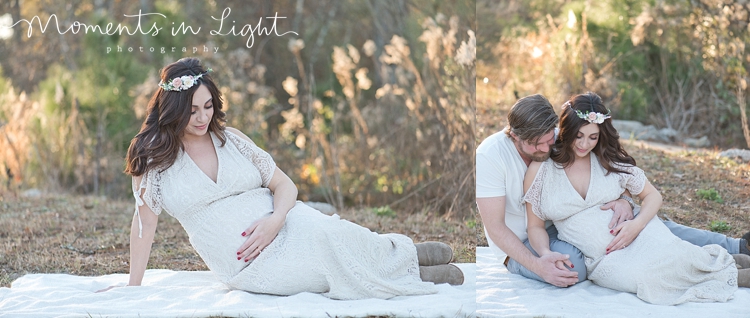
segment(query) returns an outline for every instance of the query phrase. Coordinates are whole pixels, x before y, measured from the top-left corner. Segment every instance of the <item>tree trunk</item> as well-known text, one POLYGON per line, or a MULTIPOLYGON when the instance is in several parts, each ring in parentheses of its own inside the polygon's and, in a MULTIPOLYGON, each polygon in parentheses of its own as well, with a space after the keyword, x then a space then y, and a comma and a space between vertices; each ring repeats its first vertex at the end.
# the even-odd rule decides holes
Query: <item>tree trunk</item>
POLYGON ((375 87, 380 87, 387 83, 392 82, 392 79, 385 78, 388 72, 384 72, 384 67, 378 58, 382 52, 384 46, 390 42, 391 38, 395 35, 403 36, 404 31, 405 19, 408 14, 407 6, 403 0, 368 0, 367 3, 371 15, 375 30, 373 42, 375 42, 377 50, 373 56, 373 60, 375 65, 374 69, 376 73, 375 82, 375 87))
POLYGON ((744 78, 740 78, 738 85, 738 91, 737 98, 740 110, 741 116, 741 120, 743 131, 744 137, 746 141, 747 146, 750 150, 750 126, 748 125, 748 121, 746 107, 746 98, 744 92, 746 88, 746 81, 744 78))
MULTIPOLYGON (((14 23, 21 19, 20 12, 20 5, 19 0, 15 0, 13 5, 12 4, 10 8, 10 12, 13 22, 14 23)), ((11 43, 21 43, 21 34, 20 29, 13 31, 13 42, 11 43)))
MULTIPOLYGON (((150 13, 154 13, 154 6, 153 1, 145 0, 140 0, 140 9, 142 14, 150 13)), ((141 26, 144 32, 150 30, 151 23, 152 19, 150 15, 145 16, 141 17, 141 26)), ((145 47, 150 46, 152 36, 149 34, 141 34, 141 45, 145 47)), ((149 65, 153 60, 152 54, 141 54, 146 60, 149 65)))

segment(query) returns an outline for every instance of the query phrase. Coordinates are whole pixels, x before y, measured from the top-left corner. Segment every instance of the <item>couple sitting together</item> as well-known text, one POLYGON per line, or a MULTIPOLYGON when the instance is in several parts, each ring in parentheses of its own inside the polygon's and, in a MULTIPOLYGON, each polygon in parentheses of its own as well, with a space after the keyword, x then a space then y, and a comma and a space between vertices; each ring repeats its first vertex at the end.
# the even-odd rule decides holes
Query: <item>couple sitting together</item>
POLYGON ((567 287, 587 279, 600 286, 636 294, 640 299, 653 304, 674 305, 686 302, 726 302, 738 287, 750 287, 750 259, 747 240, 750 232, 741 239, 729 238, 720 234, 688 227, 658 218, 656 214, 662 203, 662 197, 621 145, 607 108, 595 93, 576 95, 562 105, 560 119, 546 98, 540 95, 527 96, 517 101, 508 114, 508 127, 484 140, 476 150, 476 198, 490 247, 509 272, 562 287, 567 287), (642 203, 639 207, 630 196, 637 196, 642 203))

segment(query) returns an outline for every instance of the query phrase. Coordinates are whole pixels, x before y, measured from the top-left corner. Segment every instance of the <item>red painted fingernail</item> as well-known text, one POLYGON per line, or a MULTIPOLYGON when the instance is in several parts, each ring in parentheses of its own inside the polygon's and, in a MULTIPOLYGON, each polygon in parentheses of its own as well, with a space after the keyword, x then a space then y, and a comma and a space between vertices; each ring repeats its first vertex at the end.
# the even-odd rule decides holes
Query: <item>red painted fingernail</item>
POLYGON ((237 255, 241 254, 239 253, 241 252, 237 252, 237 255))
POLYGON ((575 265, 571 264, 571 268, 574 268, 574 266, 575 265))
POLYGON ((613 230, 610 230, 610 233, 613 233, 613 230))
POLYGON ((249 260, 250 259, 245 259, 245 262, 248 262, 249 260))
POLYGON ((237 257, 238 260, 242 259, 240 258, 242 257, 237 257))
POLYGON ((246 236, 246 232, 242 232, 241 236, 242 234, 242 236, 246 236))

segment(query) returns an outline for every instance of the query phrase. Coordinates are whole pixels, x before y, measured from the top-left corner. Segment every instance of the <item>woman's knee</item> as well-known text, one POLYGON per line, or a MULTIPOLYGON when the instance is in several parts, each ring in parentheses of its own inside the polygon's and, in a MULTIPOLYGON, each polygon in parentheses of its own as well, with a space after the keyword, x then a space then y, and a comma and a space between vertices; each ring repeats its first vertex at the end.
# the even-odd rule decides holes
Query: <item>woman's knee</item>
POLYGON ((573 257, 571 254, 571 259, 570 259, 573 266, 572 270, 576 271, 578 274, 578 282, 586 281, 587 277, 587 271, 585 263, 585 259, 584 259, 582 254, 581 253, 581 257, 573 257))

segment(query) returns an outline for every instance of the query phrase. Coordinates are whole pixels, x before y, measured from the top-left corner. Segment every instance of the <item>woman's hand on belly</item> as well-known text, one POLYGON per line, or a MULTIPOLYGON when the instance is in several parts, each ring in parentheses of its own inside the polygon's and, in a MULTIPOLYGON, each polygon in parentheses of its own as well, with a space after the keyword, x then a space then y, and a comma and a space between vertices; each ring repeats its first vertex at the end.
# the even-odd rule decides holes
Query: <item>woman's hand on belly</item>
POLYGON ((593 259, 596 259, 606 254, 606 249, 612 241, 614 237, 611 233, 608 225, 612 218, 613 214, 613 210, 608 210, 602 211, 597 205, 575 214, 566 219, 555 221, 559 233, 558 238, 577 247, 586 256, 593 259))
POLYGON ((256 221, 240 235, 247 237, 247 240, 240 247, 237 252, 238 260, 243 260, 246 262, 258 256, 275 238, 283 226, 286 219, 281 217, 281 214, 274 213, 272 214, 261 218, 256 221))
POLYGON ((630 245, 643 229, 646 225, 636 219, 628 220, 621 223, 609 232, 616 237, 608 244, 606 252, 608 254, 612 252, 626 247, 630 245))

